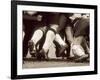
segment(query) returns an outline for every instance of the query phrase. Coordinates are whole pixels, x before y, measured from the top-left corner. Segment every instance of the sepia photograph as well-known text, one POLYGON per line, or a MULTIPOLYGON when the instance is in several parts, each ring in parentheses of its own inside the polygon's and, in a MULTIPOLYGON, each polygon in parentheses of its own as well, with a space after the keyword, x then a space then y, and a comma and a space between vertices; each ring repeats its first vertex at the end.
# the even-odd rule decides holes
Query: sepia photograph
POLYGON ((21 1, 12 1, 12 78, 36 78, 40 77, 67 76, 76 75, 96 74, 97 72, 97 51, 96 49, 97 45, 96 40, 97 20, 97 15, 96 17, 97 11, 97 7, 92 5, 65 4, 57 3, 47 3, 41 2, 21 1), (14 76, 16 75, 17 77, 14 76))
POLYGON ((90 24, 90 17, 89 13, 67 13, 51 12, 27 11, 23 11, 23 32, 23 68, 38 68, 55 67, 59 67, 76 66, 88 66, 90 62, 90 40, 89 32, 90 24))

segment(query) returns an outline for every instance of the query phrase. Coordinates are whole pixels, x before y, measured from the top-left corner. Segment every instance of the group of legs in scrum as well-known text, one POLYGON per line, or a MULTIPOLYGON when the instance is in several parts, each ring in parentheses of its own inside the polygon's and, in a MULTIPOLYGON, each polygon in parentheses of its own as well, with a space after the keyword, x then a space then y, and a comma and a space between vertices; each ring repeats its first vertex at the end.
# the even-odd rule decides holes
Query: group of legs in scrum
POLYGON ((66 57, 68 59, 72 59, 74 61, 81 61, 89 59, 89 26, 89 14, 81 13, 76 13, 78 14, 72 13, 67 13, 49 12, 41 12, 27 11, 23 11, 23 35, 24 33, 23 40, 23 59, 25 58, 28 52, 30 52, 31 56, 36 57, 38 61, 39 60, 49 60, 48 53, 50 48, 53 42, 55 45, 56 53, 55 51, 56 57, 66 57))

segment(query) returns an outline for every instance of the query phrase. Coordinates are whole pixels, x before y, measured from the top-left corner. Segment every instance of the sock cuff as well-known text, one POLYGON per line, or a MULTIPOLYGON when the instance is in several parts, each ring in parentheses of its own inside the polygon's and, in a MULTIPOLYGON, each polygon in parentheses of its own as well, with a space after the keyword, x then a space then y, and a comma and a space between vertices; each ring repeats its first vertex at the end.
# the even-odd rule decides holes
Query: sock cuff
POLYGON ((50 28, 49 27, 48 32, 49 30, 53 31, 56 36, 56 31, 54 29, 50 28))

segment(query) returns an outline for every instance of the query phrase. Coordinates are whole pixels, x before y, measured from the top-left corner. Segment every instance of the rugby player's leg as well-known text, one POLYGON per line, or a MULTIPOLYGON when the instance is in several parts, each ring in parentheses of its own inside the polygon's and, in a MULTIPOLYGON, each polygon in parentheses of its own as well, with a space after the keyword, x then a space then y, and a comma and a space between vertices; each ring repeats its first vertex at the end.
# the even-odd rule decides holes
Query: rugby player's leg
MULTIPOLYGON (((45 25, 44 27, 37 29, 34 33, 30 41, 28 42, 31 43, 30 48, 30 54, 33 55, 37 52, 37 49, 39 49, 37 45, 39 41, 40 41, 44 34, 46 30, 45 25)), ((40 43, 40 45, 41 45, 41 44, 40 43)))
POLYGON ((48 30, 46 34, 46 38, 43 46, 43 51, 44 49, 45 53, 47 53, 49 49, 55 38, 57 29, 58 27, 58 25, 54 24, 52 24, 50 29, 48 30))
POLYGON ((79 26, 76 26, 77 30, 75 32, 74 37, 74 41, 73 50, 75 55, 79 56, 78 60, 77 58, 76 61, 80 61, 84 59, 88 58, 88 56, 85 52, 84 48, 81 46, 83 45, 81 45, 85 35, 89 32, 88 27, 89 29, 89 24, 87 20, 83 19, 85 20, 80 21, 79 26))
POLYGON ((40 54, 45 56, 45 59, 48 59, 48 55, 47 55, 50 47, 51 47, 52 44, 55 38, 57 30, 59 26, 58 24, 59 18, 59 13, 47 13, 49 14, 47 19, 49 23, 48 22, 49 27, 48 31, 46 33, 45 41, 41 50, 40 49, 40 54))
POLYGON ((56 34, 55 40, 60 46, 59 57, 66 49, 67 47, 68 49, 68 46, 64 41, 59 34, 56 34))
POLYGON ((68 43, 69 41, 70 47, 70 51, 69 55, 71 55, 69 57, 73 59, 74 55, 72 52, 72 47, 74 40, 73 31, 72 26, 66 26, 65 31, 66 36, 68 43))

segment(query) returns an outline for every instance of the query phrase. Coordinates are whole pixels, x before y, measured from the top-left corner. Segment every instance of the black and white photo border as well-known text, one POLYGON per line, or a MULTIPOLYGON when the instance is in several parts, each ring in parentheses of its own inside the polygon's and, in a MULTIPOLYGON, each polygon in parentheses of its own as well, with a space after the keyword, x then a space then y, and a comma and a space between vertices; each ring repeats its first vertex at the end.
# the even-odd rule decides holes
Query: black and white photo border
POLYGON ((27 78, 35 78, 46 77, 50 77, 67 76, 80 75, 97 74, 97 6, 95 5, 86 5, 74 4, 70 4, 54 3, 41 2, 25 1, 11 1, 11 77, 12 79, 27 78), (45 68, 23 69, 22 66, 22 34, 22 11, 25 10, 29 10, 38 11, 55 12, 61 12, 68 13, 66 12, 73 13, 89 13, 90 15, 90 47, 90 65, 88 66, 81 66, 63 67, 49 68, 45 68))

